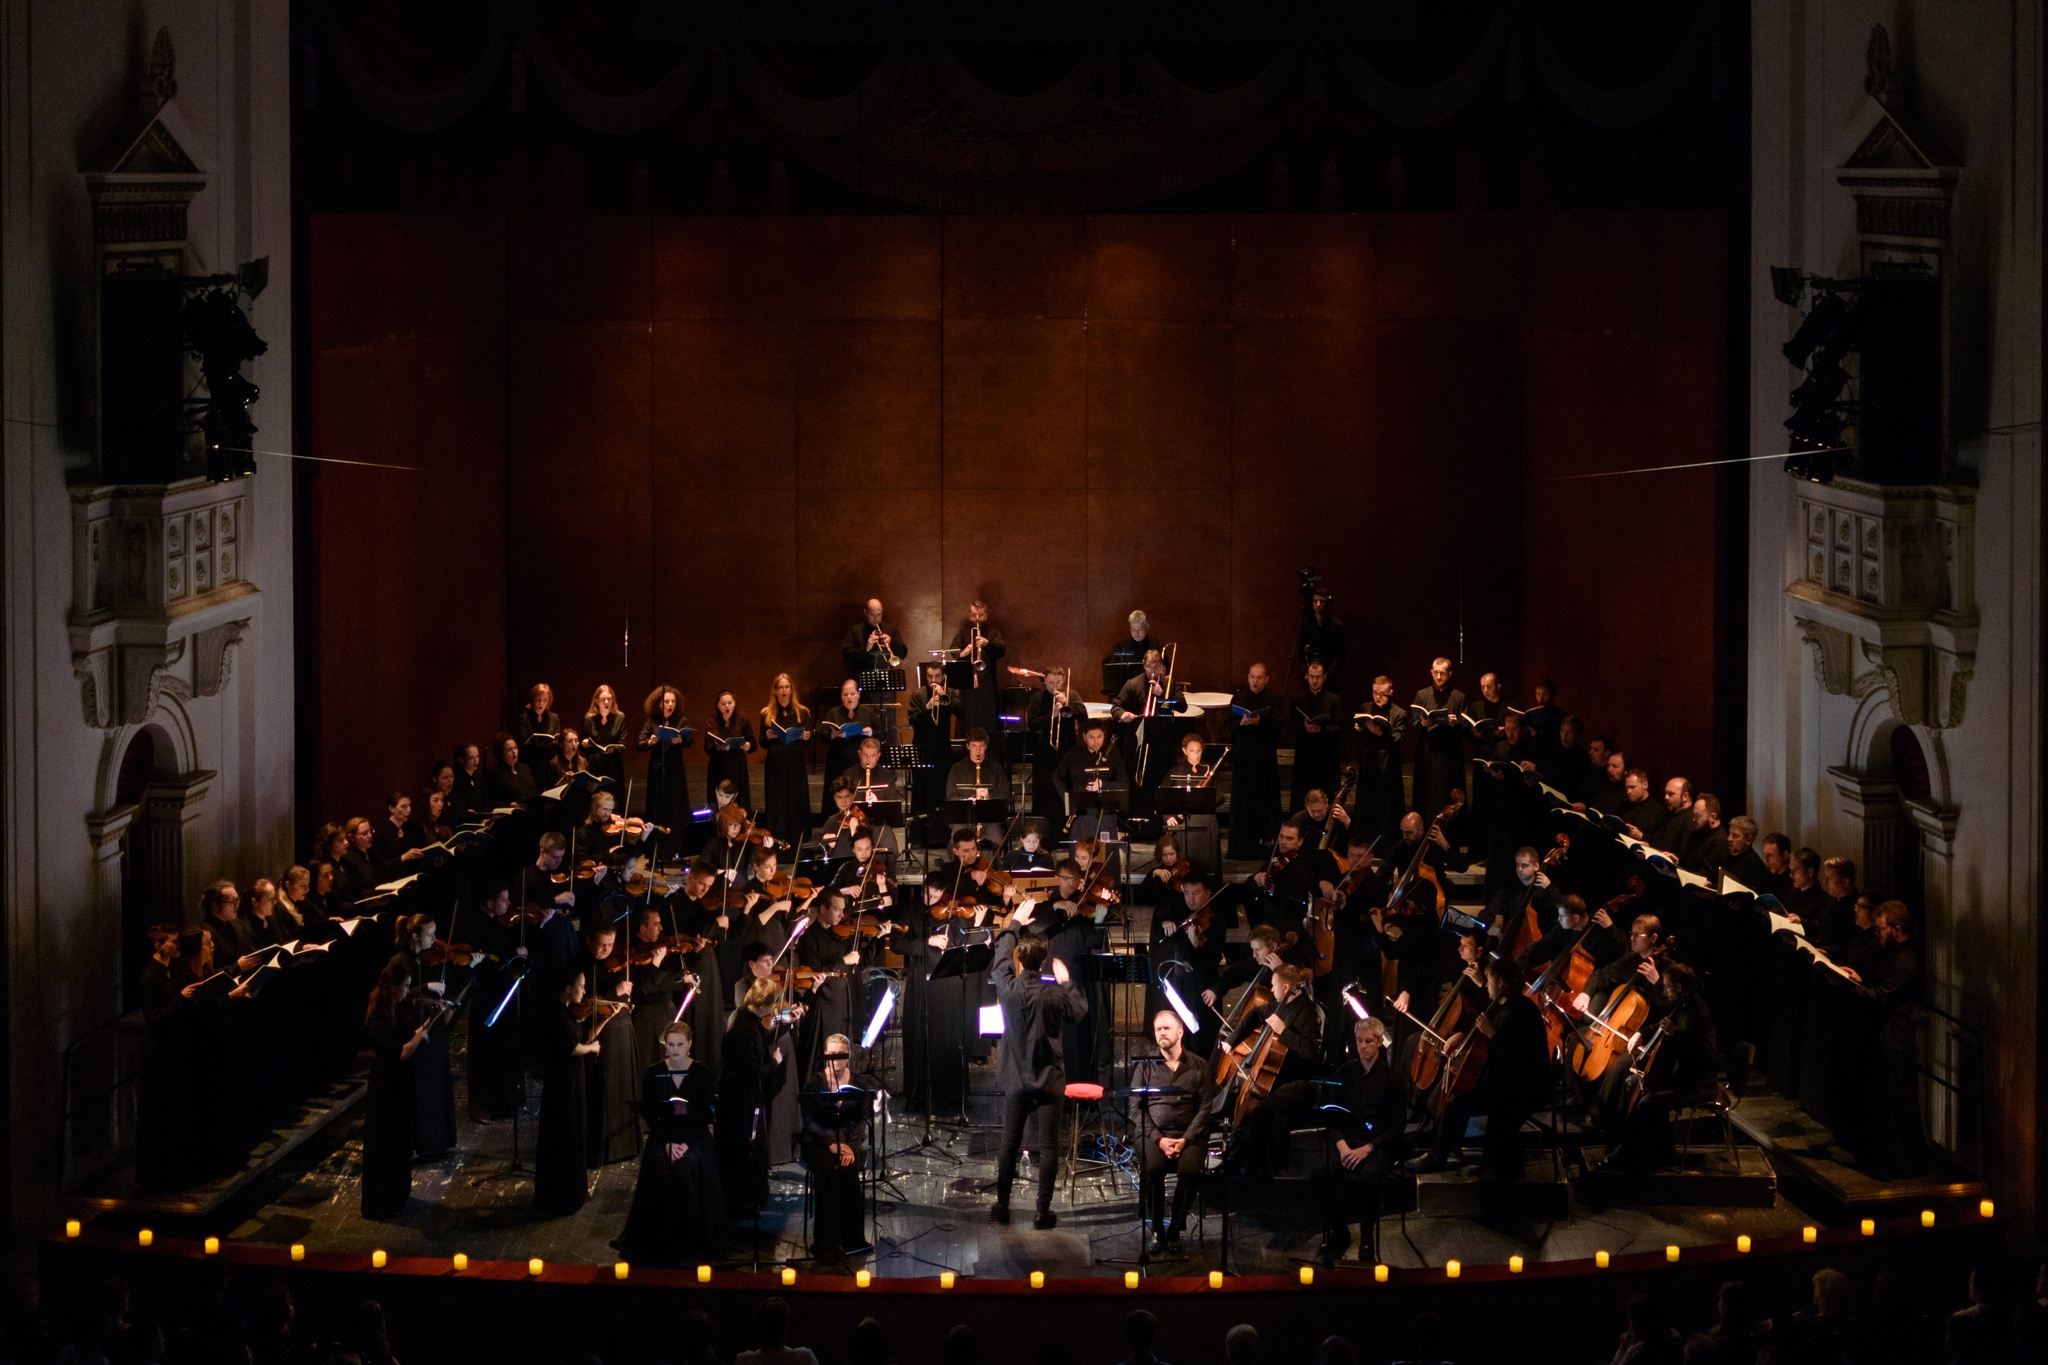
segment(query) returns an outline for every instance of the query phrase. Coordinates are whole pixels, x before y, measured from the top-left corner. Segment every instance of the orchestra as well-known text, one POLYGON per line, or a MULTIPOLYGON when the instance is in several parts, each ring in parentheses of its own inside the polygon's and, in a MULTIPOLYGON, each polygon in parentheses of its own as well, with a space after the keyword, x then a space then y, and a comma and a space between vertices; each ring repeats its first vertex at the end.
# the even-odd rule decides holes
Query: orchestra
POLYGON ((862 1201, 880 1159, 875 1117, 892 1102, 931 1121, 968 1112, 991 1052, 1003 1127, 990 1217, 1005 1224, 1022 1151, 1039 1158, 1033 1228, 1052 1228, 1062 1106, 1079 1085, 1131 1166, 1148 1251, 1173 1256, 1204 1182, 1287 1179, 1295 1130, 1323 1129, 1323 1259, 1370 1240, 1392 1174, 1457 1168, 1479 1119, 1482 1181, 1521 1179, 1525 1120, 1545 1105, 1566 1109, 1611 1172, 1643 1176, 1674 1162, 1673 1115, 1712 1096, 1723 1048, 1740 1038, 1795 1071, 1835 1073, 1845 1132, 1885 1171, 1924 1167, 1909 1013, 1919 969, 1906 907, 1856 895, 1854 866, 1799 849, 1675 774, 1660 783, 1539 691, 1525 712, 1488 671, 1469 700, 1442 656, 1406 708, 1384 672, 1355 711, 1335 691, 1345 636, 1317 591, 1287 681, 1255 662, 1229 693, 1193 694, 1183 678, 1206 672, 1136 613, 1104 662, 1103 699, 1089 702, 1067 666, 1020 667, 982 601, 927 660, 869 599, 810 705, 784 670, 755 714, 722 689, 700 733, 673 685, 652 688, 631 742, 615 688, 600 683, 576 726, 563 725, 542 682, 489 744, 458 743, 419 791, 391 790, 383 817, 324 826, 306 860, 271 883, 210 885, 196 930, 150 929, 137 1174, 150 1189, 177 1188, 220 1168, 235 1138, 194 1131, 201 1111, 241 1134, 361 1041, 371 1058, 363 1160, 363 1216, 405 1217, 412 1159, 460 1146, 449 1034, 467 1029, 468 1125, 504 1122, 541 1079, 533 1205, 548 1217, 582 1206, 594 1171, 638 1159, 632 1211, 616 1245, 653 1262, 709 1256, 770 1197, 770 1170, 801 1159, 816 1195, 815 1255, 832 1261, 870 1248, 862 1201), (1789 922, 1845 983, 1837 997, 1759 957, 1789 922), (199 1061, 255 1025, 253 1076, 224 1076, 199 1061), (1852 999, 1862 1023, 1813 1025, 1812 1011, 1852 999))

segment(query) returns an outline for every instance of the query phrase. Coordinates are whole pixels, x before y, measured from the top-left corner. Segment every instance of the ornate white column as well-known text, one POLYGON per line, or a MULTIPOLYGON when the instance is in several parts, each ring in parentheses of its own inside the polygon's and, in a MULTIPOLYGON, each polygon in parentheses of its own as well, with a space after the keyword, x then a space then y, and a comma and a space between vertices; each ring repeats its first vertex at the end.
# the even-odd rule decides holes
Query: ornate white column
POLYGON ((1899 893, 1893 885, 1897 842, 1901 834, 1901 802, 1897 784, 1889 777, 1868 775, 1843 767, 1830 767, 1827 774, 1837 787, 1840 813, 1861 826, 1862 836, 1858 869, 1861 889, 1880 901, 1899 893))

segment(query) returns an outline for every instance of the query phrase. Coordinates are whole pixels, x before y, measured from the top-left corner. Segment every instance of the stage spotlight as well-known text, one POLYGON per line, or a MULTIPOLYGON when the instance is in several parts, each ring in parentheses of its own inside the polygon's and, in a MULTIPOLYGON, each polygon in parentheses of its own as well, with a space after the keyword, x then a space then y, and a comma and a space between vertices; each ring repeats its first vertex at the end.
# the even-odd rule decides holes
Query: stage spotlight
POLYGON ((1787 360, 1795 366, 1803 368, 1814 351, 1826 344, 1844 348, 1849 340, 1841 334, 1853 320, 1852 306, 1838 294, 1823 293, 1818 295, 1793 337, 1783 345, 1782 352, 1787 360))
POLYGON ((1369 1011, 1359 992, 1357 984, 1353 983, 1343 988, 1342 997, 1345 1004, 1358 1020, 1362 1021, 1370 1017, 1369 1011))
POLYGON ((1805 273, 1794 267, 1772 266, 1770 270, 1774 295, 1778 301, 1789 307, 1799 307, 1804 299, 1806 287, 1805 273))

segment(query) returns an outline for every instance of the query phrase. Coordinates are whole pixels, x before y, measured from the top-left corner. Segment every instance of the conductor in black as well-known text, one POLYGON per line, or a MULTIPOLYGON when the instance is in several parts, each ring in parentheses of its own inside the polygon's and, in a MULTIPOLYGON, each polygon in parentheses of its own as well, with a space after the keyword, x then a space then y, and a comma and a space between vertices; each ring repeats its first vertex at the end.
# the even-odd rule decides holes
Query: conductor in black
POLYGON ((1019 932, 1031 923, 1036 906, 1028 902, 1018 910, 994 942, 991 973, 1001 1006, 1004 1028, 998 1063, 998 1082, 1006 1097, 1004 1134, 991 1221, 1000 1225, 1009 1222, 1009 1201, 1027 1123, 1037 1120, 1031 1145, 1038 1153, 1037 1210, 1033 1226, 1044 1231, 1058 1222, 1050 1207, 1057 1177, 1056 1121, 1065 1085, 1060 1039, 1064 1025, 1087 1014, 1086 995, 1071 982, 1065 964, 1048 956, 1045 937, 1019 932), (1041 970, 1050 967, 1051 977, 1041 977, 1041 970))

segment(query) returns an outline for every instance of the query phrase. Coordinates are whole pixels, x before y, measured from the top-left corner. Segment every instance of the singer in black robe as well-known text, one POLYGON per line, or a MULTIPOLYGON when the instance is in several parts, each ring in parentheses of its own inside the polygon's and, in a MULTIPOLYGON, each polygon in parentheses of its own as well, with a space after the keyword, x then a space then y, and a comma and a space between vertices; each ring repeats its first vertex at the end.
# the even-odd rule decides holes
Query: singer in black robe
POLYGON ((177 935, 151 934, 156 952, 141 978, 142 1006, 146 1029, 138 1085, 136 1169, 139 1186, 151 1192, 178 1189, 195 1179, 201 1164, 196 1141, 204 1121, 194 1071, 197 1058, 191 1047, 189 1023, 201 1006, 181 994, 186 983, 176 971, 177 935))
POLYGON ((641 1080, 640 1112, 649 1128, 625 1229, 613 1244, 628 1259, 653 1265, 686 1265, 710 1258, 719 1248, 725 1229, 724 1195, 712 1137, 713 1085, 707 1069, 681 1049, 682 1069, 660 1064, 648 1067, 641 1080))
POLYGON ((855 1084, 851 1079, 850 1048, 843 1041, 804 1085, 802 1156, 810 1175, 815 1199, 815 1218, 810 1251, 815 1259, 830 1261, 868 1249, 860 1175, 866 1164, 871 1093, 855 1084))
POLYGON ((717 700, 717 708, 703 729, 701 742, 707 755, 706 790, 716 792, 721 782, 732 783, 736 802, 751 813, 754 808, 751 792, 749 757, 755 744, 752 722, 738 714, 736 699, 729 693, 722 693, 717 700), (728 717, 724 712, 730 698, 734 709, 728 717), (726 747, 735 740, 743 747, 735 749, 726 747))
POLYGON ((893 732, 884 735, 879 708, 861 702, 858 687, 852 678, 842 683, 839 703, 825 709, 817 720, 818 728, 833 727, 833 733, 829 733, 824 769, 828 781, 856 765, 860 740, 867 737, 893 739, 893 732), (857 732, 864 728, 872 733, 866 736, 857 732), (856 733, 845 733, 851 727, 856 733))
MULTIPOLYGON (((813 823, 807 755, 810 749, 808 740, 788 737, 810 732, 810 712, 794 699, 793 691, 786 703, 773 699, 761 714, 760 741, 763 749, 764 799, 761 821, 782 844, 798 845, 813 823)), ((779 698, 789 684, 786 674, 776 678, 775 692, 779 698)))
POLYGON ((672 831, 658 840, 661 854, 672 855, 693 823, 683 740, 656 737, 657 728, 688 729, 690 724, 681 709, 681 696, 674 688, 657 686, 647 699, 644 718, 635 742, 637 748, 649 753, 645 810, 647 820, 672 831))
POLYGON ((1263 665, 1253 665, 1246 686, 1233 693, 1227 731, 1233 747, 1229 850, 1229 858, 1252 861, 1264 857, 1282 818, 1277 753, 1278 740, 1284 724, 1279 698, 1267 687, 1267 672, 1263 665), (1238 712, 1255 712, 1263 709, 1265 714, 1254 719, 1238 712))
POLYGON ((409 1198, 414 1139, 413 1080, 410 1069, 412 1033, 391 1012, 372 1010, 364 1029, 373 1055, 365 1107, 361 1215, 376 1220, 396 1218, 403 1213, 409 1198))
POLYGON ((1321 663, 1309 664, 1305 688, 1290 704, 1287 717, 1294 748, 1291 788, 1292 804, 1297 808, 1304 805, 1308 791, 1319 789, 1333 800, 1337 799, 1343 736, 1350 727, 1350 717, 1341 697, 1326 686, 1321 663))
POLYGON ((724 1063, 719 1082, 715 1138, 720 1171, 727 1191, 729 1209, 736 1215, 754 1217, 767 1199, 769 1162, 766 1141, 768 1103, 786 1084, 787 1049, 795 1046, 787 1026, 769 1018, 776 1011, 772 986, 755 1006, 744 1005, 734 1011, 725 1036, 724 1063))
POLYGON ((626 719, 614 703, 608 715, 601 717, 594 711, 588 712, 582 720, 581 745, 589 770, 598 776, 611 778, 623 796, 626 778, 625 765, 625 747, 628 741, 626 719))
POLYGON ((1438 659, 1433 666, 1432 684, 1418 691, 1412 704, 1428 712, 1446 710, 1450 716, 1427 720, 1410 719, 1417 733, 1412 808, 1431 814, 1449 803, 1452 790, 1468 790, 1465 775, 1465 745, 1469 727, 1454 719, 1466 709, 1465 693, 1451 686, 1449 660, 1438 659), (1442 682, 1433 681, 1441 674, 1442 682))

